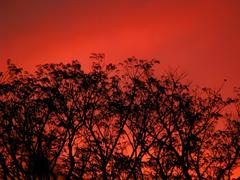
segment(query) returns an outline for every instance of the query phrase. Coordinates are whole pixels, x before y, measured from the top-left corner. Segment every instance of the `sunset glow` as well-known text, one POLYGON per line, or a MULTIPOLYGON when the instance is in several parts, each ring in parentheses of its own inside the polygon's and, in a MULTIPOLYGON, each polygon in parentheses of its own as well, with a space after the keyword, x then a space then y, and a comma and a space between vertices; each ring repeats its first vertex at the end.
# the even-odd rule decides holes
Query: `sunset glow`
POLYGON ((31 1, 27 0, 23 1, 12 0, 12 1, 0 1, 0 66, 4 67, 6 63, 6 59, 10 58, 17 64, 28 69, 32 69, 35 65, 48 62, 70 61, 73 59, 79 59, 86 68, 89 64, 88 58, 91 52, 105 52, 108 61, 118 62, 130 56, 135 56, 141 58, 156 58, 160 60, 162 69, 173 68, 178 68, 181 72, 186 72, 194 83, 208 86, 217 87, 222 83, 223 79, 228 79, 227 87, 228 91, 234 86, 239 84, 240 48, 240 38, 239 34, 240 30, 240 4, 238 0, 210 1, 192 1, 188 0, 182 1, 174 0, 170 2, 162 0, 140 1, 102 1, 98 0, 86 1, 49 1, 45 0, 41 1, 31 1))
POLYGON ((13 63, 30 71, 34 70, 35 66, 39 64, 50 63, 69 62, 77 58, 86 70, 89 68, 91 63, 89 57, 91 53, 105 53, 107 62, 116 63, 133 56, 145 59, 156 59, 160 60, 159 69, 156 69, 156 75, 171 69, 177 69, 178 72, 183 72, 187 74, 187 78, 195 85, 210 87, 216 89, 223 87, 223 95, 234 96, 233 88, 240 85, 240 0, 138 0, 66 0, 0 0, 0 71, 6 68, 7 59, 11 59, 13 63))

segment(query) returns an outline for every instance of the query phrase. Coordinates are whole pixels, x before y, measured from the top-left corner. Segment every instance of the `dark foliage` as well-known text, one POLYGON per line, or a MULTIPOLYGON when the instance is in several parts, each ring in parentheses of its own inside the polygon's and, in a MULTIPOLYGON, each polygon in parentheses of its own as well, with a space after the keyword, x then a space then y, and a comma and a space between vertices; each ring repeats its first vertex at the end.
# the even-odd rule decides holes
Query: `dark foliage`
POLYGON ((235 118, 225 113, 224 109, 232 104, 240 108, 237 98, 224 100, 219 93, 207 88, 201 89, 193 89, 188 83, 184 83, 181 76, 171 73, 166 74, 159 77, 154 76, 153 69, 158 62, 154 60, 148 61, 130 58, 118 66, 111 64, 103 65, 102 60, 104 56, 100 54, 93 54, 94 63, 90 72, 84 72, 79 62, 74 60, 71 64, 47 64, 38 66, 36 72, 32 74, 25 72, 8 61, 8 71, 0 74, 0 179, 56 179, 60 177, 67 179, 218 179, 229 178, 239 163, 240 151, 240 113, 235 118))

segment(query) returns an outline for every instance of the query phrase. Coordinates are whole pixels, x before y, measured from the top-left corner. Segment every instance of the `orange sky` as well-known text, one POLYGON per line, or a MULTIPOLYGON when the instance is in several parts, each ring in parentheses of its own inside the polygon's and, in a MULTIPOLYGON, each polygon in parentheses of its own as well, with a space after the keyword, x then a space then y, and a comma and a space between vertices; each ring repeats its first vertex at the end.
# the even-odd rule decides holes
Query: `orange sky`
POLYGON ((109 60, 114 62, 118 62, 130 56, 135 56, 141 58, 158 58, 161 62, 160 69, 164 70, 169 67, 178 68, 180 72, 186 72, 189 78, 196 84, 216 88, 220 86, 224 79, 228 79, 228 83, 226 84, 225 91, 230 94, 233 86, 240 86, 240 0, 117 0, 0 0, 0 69, 5 67, 6 58, 11 58, 15 63, 25 68, 30 69, 37 64, 52 62, 69 61, 76 58, 81 61, 85 67, 89 66, 89 61, 88 57, 91 52, 104 52, 109 60))

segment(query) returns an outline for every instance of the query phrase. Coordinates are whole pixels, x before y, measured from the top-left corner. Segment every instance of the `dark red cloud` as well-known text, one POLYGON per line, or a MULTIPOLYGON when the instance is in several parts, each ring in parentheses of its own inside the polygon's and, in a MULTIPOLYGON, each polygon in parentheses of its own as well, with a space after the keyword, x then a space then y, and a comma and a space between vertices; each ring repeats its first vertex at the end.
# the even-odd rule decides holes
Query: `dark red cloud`
POLYGON ((225 0, 221 1, 213 0, 199 0, 195 1, 185 0, 174 0, 170 1, 162 0, 139 1, 135 0, 131 1, 110 1, 92 0, 88 1, 80 0, 65 1, 61 0, 37 0, 33 1, 27 0, 22 1, 14 0, 2 0, 0 4, 0 66, 4 66, 6 59, 10 58, 19 65, 24 67, 30 69, 37 64, 49 62, 69 61, 76 58, 80 60, 86 67, 89 65, 88 57, 91 52, 105 52, 108 60, 116 62, 133 55, 142 58, 157 58, 161 60, 163 70, 169 67, 177 68, 188 73, 190 79, 199 84, 214 87, 219 87, 224 78, 229 80, 226 86, 228 92, 230 92, 233 86, 240 84, 239 74, 240 60, 240 10, 240 2, 237 0, 225 0))

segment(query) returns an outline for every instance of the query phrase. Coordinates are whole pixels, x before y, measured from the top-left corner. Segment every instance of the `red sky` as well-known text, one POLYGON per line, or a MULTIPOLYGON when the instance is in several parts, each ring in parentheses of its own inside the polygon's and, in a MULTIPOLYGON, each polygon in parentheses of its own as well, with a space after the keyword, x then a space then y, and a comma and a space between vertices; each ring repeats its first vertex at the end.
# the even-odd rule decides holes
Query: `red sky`
POLYGON ((141 58, 156 58, 161 61, 160 70, 165 70, 169 67, 178 68, 180 72, 186 72, 189 78, 196 84, 216 88, 220 86, 224 79, 229 79, 224 89, 229 93, 231 92, 233 86, 240 86, 240 0, 118 0, 6 0, 0 0, 0 69, 5 67, 6 58, 11 58, 16 64, 28 69, 32 69, 35 65, 50 62, 69 61, 73 59, 79 59, 86 68, 89 64, 89 56, 91 52, 105 52, 108 61, 118 62, 128 57, 133 56, 141 58))
POLYGON ((180 72, 186 72, 189 78, 196 84, 216 88, 220 86, 225 78, 228 80, 224 90, 228 95, 232 94, 232 90, 233 86, 240 86, 240 0, 0 0, 0 69, 4 69, 6 63, 6 59, 10 58, 18 65, 31 70, 35 65, 50 62, 65 62, 75 59, 79 59, 86 68, 90 63, 88 58, 91 52, 104 52, 108 60, 112 62, 118 62, 128 57, 133 56, 141 58, 157 58, 161 61, 160 70, 167 70, 169 66, 173 68, 178 68, 180 72))

